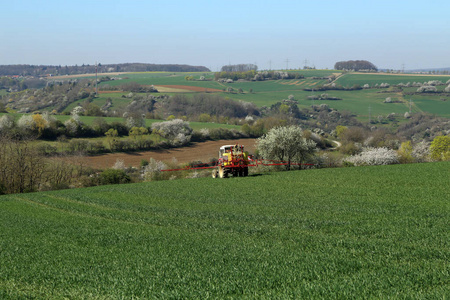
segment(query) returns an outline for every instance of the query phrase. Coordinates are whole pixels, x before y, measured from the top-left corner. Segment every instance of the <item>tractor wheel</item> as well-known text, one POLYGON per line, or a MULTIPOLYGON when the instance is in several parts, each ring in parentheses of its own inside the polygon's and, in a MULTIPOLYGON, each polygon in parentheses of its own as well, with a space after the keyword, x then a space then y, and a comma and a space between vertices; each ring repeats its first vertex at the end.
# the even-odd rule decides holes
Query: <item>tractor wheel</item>
POLYGON ((226 178, 228 174, 224 171, 226 170, 221 166, 220 165, 218 172, 219 178, 226 178))
POLYGON ((218 176, 218 170, 216 169, 215 168, 212 172, 212 178, 217 178, 218 176))
POLYGON ((243 176, 246 177, 248 176, 248 167, 245 167, 243 170, 243 176))

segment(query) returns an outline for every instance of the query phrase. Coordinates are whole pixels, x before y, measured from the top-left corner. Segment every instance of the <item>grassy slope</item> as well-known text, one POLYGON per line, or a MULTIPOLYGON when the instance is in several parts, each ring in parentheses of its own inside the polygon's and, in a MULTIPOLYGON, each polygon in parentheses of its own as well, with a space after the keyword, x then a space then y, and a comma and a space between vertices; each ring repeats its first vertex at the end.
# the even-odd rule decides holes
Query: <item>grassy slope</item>
POLYGON ((444 76, 446 75, 438 76, 440 75, 432 76, 409 74, 382 74, 384 73, 376 74, 370 74, 358 73, 356 74, 346 74, 336 80, 336 84, 350 87, 355 84, 358 84, 362 86, 366 84, 372 85, 384 83, 395 84, 403 83, 405 84, 408 82, 412 83, 415 82, 426 82, 434 80, 439 80, 445 83, 450 79, 450 75, 444 76))
POLYGON ((7 196, 0 196, 0 298, 28 297, 83 298, 169 298, 243 297, 252 298, 383 298, 394 297, 417 298, 444 298, 449 296, 450 246, 449 226, 450 212, 448 183, 450 162, 425 164, 314 170, 278 173, 261 176, 214 181, 209 178, 148 183, 7 196))

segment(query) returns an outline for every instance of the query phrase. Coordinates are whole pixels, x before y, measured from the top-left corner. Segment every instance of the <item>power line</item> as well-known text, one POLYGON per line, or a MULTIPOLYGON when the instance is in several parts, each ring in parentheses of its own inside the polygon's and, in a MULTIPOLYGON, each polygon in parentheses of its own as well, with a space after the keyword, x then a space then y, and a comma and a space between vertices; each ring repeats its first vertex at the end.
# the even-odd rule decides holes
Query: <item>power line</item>
POLYGON ((96 68, 95 67, 96 73, 96 96, 98 96, 98 78, 97 80, 98 76, 98 66, 97 62, 95 62, 96 68))
POLYGON ((285 60, 286 64, 286 70, 288 70, 289 59, 287 59, 285 60))

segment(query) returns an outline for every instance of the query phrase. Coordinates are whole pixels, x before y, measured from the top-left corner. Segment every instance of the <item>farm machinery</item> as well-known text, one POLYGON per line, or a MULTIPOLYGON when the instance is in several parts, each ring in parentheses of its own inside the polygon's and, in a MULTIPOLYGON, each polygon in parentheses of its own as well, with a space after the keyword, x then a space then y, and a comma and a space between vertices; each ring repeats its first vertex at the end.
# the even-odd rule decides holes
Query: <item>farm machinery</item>
POLYGON ((213 165, 203 163, 195 165, 189 165, 183 168, 171 169, 165 169, 160 171, 177 171, 190 170, 209 169, 213 169, 212 174, 212 178, 226 178, 231 175, 234 177, 247 177, 249 172, 249 167, 266 166, 307 165, 314 165, 312 164, 299 163, 275 160, 259 159, 255 159, 244 150, 244 146, 236 144, 237 145, 224 145, 219 148, 219 157, 217 162, 213 165))
POLYGON ((230 174, 236 177, 238 176, 243 177, 248 176, 249 158, 248 152, 244 152, 244 146, 236 144, 237 145, 225 145, 220 147, 219 152, 219 157, 218 162, 212 173, 212 178, 227 178, 230 174))

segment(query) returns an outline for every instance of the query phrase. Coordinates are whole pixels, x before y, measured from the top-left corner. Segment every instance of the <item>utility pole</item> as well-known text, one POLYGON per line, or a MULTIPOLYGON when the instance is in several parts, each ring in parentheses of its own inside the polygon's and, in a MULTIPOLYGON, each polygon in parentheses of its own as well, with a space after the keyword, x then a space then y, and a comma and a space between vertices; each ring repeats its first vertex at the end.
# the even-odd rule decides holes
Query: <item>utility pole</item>
POLYGON ((289 59, 287 59, 285 60, 286 64, 286 70, 288 70, 288 67, 289 59))
POLYGON ((271 68, 272 60, 269 60, 269 70, 271 70, 271 68))
POLYGON ((307 69, 307 65, 308 61, 306 58, 304 61, 304 69, 307 69))
POLYGON ((98 96, 98 78, 97 80, 98 76, 98 66, 97 62, 95 62, 96 68, 96 96, 98 96))

